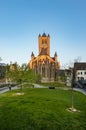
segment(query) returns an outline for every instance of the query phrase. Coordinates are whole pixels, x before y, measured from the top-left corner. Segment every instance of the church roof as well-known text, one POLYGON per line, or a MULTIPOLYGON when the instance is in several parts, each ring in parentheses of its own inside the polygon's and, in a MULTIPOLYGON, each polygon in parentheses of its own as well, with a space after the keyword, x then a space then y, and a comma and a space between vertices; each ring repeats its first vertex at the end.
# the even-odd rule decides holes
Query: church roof
POLYGON ((39 55, 47 55, 47 49, 46 48, 42 48, 42 49, 39 55))
POLYGON ((41 60, 39 59, 44 60, 49 59, 49 61, 54 62, 55 62, 55 60, 49 56, 47 55, 39 55, 36 57, 35 58, 32 62, 37 60, 41 60))

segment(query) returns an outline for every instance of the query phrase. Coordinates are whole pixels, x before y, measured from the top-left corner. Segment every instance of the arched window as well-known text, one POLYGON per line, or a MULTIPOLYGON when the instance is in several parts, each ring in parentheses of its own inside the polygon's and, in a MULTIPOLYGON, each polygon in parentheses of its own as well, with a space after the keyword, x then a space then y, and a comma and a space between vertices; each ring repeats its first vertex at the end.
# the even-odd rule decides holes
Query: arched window
POLYGON ((43 65, 42 70, 42 76, 45 77, 45 67, 43 65))
POLYGON ((45 38, 45 44, 47 44, 47 40, 45 38))
POLYGON ((44 44, 44 40, 42 40, 42 44, 44 44))

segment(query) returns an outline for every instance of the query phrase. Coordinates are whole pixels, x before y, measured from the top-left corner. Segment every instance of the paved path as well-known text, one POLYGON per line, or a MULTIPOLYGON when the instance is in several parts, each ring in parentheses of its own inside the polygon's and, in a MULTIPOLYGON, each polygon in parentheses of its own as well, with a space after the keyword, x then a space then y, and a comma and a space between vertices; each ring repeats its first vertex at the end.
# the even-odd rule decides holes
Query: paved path
POLYGON ((4 93, 10 90, 9 89, 8 87, 3 87, 5 88, 0 88, 0 94, 4 93))
MULTIPOLYGON (((0 88, 0 94, 4 93, 8 91, 9 91, 9 87, 3 87, 5 88, 0 88)), ((11 87, 11 90, 18 89, 18 87, 16 85, 15 87, 11 87)))
POLYGON ((42 86, 44 85, 34 84, 34 88, 47 88, 49 87, 42 86))
POLYGON ((86 94, 86 90, 85 90, 78 88, 73 88, 74 91, 77 91, 83 93, 85 96, 86 94))
MULTIPOLYGON (((4 93, 8 91, 9 91, 9 87, 3 87, 5 88, 0 88, 0 94, 4 93)), ((86 90, 85 90, 78 88, 73 88, 74 91, 77 91, 83 93, 85 96, 86 94, 86 90)), ((34 88, 49 88, 41 85, 35 84, 34 84, 34 88)), ((14 86, 16 87, 11 87, 11 90, 18 89, 20 87, 18 86, 14 86)), ((61 88, 63 87, 59 88, 57 86, 57 89, 61 89, 68 90, 68 88, 61 88)))

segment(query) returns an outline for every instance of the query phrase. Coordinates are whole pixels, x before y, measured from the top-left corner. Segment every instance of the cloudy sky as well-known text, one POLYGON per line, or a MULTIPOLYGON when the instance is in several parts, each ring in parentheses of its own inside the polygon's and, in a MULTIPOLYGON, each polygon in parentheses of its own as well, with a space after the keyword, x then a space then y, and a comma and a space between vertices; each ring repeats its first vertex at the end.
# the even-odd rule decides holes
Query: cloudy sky
POLYGON ((58 59, 61 63, 61 65, 63 65, 70 62, 79 57, 80 58, 82 62, 86 62, 86 0, 0 0, 0 56, 3 60, 0 62, 9 63, 10 63, 11 60, 14 64, 14 62, 18 62, 20 64, 29 62, 31 55, 32 50, 37 57, 38 53, 38 37, 39 33, 42 34, 45 32, 46 34, 50 34, 51 54, 52 58, 56 50, 58 55, 58 59))

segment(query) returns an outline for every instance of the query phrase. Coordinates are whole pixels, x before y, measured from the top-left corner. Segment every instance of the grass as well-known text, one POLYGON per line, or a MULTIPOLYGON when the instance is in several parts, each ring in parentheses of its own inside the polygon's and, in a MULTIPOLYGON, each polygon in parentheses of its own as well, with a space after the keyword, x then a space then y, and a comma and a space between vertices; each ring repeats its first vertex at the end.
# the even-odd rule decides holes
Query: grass
POLYGON ((39 88, 25 88, 21 91, 25 95, 16 95, 21 92, 20 91, 21 90, 14 90, 0 95, 0 130, 86 130, 86 120, 85 122, 86 116, 86 97, 80 93, 76 92, 74 92, 74 96, 75 102, 74 100, 75 108, 79 110, 80 110, 80 112, 76 112, 74 113, 67 111, 67 108, 71 107, 71 91, 59 90, 61 89, 50 90, 46 88, 45 89, 39 88))

